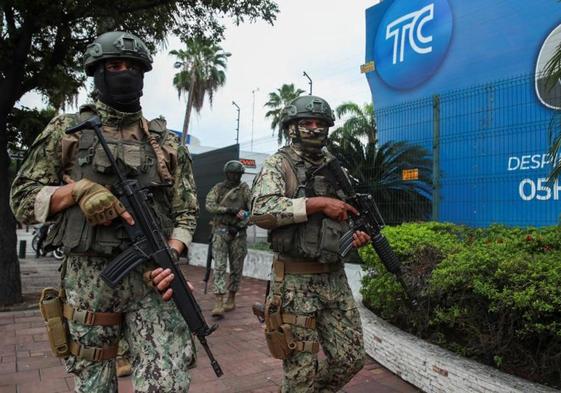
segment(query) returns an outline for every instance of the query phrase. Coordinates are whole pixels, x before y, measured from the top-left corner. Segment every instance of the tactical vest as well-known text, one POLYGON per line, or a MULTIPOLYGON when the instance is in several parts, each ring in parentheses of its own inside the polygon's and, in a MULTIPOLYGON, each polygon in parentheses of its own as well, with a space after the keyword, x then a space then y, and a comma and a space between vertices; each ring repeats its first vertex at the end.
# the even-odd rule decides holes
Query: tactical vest
MULTIPOLYGON (((269 235, 272 249, 284 256, 296 259, 307 259, 327 263, 338 263, 342 262, 339 252, 339 239, 349 228, 348 223, 333 220, 321 213, 317 213, 308 217, 307 222, 282 226, 271 231, 269 235)), ((321 171, 314 173, 319 167, 305 161, 288 146, 279 150, 283 158, 287 162, 289 170, 285 171, 287 176, 296 178, 297 182, 288 180, 287 184, 294 183, 298 184, 295 190, 287 190, 286 198, 294 198, 324 196, 339 199, 346 198, 338 186, 336 180, 326 171, 321 171)))
MULTIPOLYGON (((238 186, 232 188, 228 188, 226 181, 224 181, 218 184, 217 202, 219 206, 223 207, 236 209, 237 211, 242 210, 247 210, 246 202, 243 198, 243 188, 248 187, 246 183, 241 182, 238 186)), ((233 226, 239 228, 244 228, 248 225, 246 220, 241 221, 231 214, 216 214, 213 219, 214 226, 233 226)))
MULTIPOLYGON (((88 223, 80 207, 76 204, 60 213, 57 218, 50 243, 56 246, 63 246, 66 254, 75 255, 83 254, 101 256, 114 256, 128 246, 129 242, 126 232, 122 226, 121 220, 117 219, 109 226, 99 225, 93 226, 88 223)), ((117 165, 126 178, 136 179, 141 187, 156 186, 164 184, 157 171, 157 159, 152 147, 145 138, 141 141, 117 140, 106 137, 110 149, 117 161, 117 165)), ((111 190, 111 186, 119 181, 106 155, 93 130, 84 130, 79 133, 79 140, 74 163, 70 171, 70 177, 76 181, 85 178, 105 186, 111 190)), ((169 237, 173 229, 173 223, 171 211, 171 187, 156 187, 151 189, 153 197, 149 201, 165 235, 169 237)), ((147 123, 150 134, 155 136, 161 145, 167 131, 163 122, 157 120, 147 123)), ((82 122, 91 117, 92 113, 87 111, 79 113, 77 122, 82 122)))

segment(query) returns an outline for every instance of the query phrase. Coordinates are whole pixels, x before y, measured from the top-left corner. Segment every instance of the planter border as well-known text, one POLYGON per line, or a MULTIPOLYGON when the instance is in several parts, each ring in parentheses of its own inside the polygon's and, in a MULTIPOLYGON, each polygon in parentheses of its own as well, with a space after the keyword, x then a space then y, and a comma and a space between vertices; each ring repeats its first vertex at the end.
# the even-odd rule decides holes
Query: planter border
MULTIPOLYGON (((425 392, 436 393, 466 393, 470 392, 489 393, 560 393, 561 391, 504 373, 496 369, 458 355, 403 331, 380 318, 363 305, 360 293, 361 280, 363 273, 360 265, 346 264, 345 270, 361 315, 366 352, 374 359, 392 372, 425 392)), ((265 280, 269 278, 270 267, 272 262, 272 253, 250 249, 244 263, 243 276, 265 280)), ((189 249, 191 265, 206 266, 207 244, 193 243, 189 249)))

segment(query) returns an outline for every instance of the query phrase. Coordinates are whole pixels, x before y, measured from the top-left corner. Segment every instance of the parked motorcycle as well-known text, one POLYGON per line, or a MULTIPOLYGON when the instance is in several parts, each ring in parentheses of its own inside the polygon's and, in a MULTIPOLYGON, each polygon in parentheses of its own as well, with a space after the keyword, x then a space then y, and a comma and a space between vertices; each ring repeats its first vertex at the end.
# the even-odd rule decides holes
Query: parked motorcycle
MULTIPOLYGON (((41 249, 38 253, 38 249, 41 237, 43 237, 43 241, 45 239, 47 234, 49 225, 45 228, 45 225, 40 227, 36 227, 33 229, 32 248, 35 252, 41 255, 45 255, 47 254, 41 244, 41 249)), ((56 259, 61 261, 64 256, 62 246, 52 250, 52 256, 56 259)))

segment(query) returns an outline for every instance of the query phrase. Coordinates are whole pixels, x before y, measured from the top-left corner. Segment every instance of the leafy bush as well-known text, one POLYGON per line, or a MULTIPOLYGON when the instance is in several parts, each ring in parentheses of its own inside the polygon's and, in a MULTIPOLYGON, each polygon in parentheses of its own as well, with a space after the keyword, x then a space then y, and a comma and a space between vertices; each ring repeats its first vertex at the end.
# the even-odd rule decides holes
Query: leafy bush
POLYGON ((442 223, 422 223, 388 227, 383 231, 403 264, 404 280, 418 304, 413 306, 395 277, 387 272, 371 246, 361 250, 361 255, 366 264, 367 274, 363 280, 362 292, 365 304, 374 312, 405 330, 460 354, 524 378, 561 388, 561 228, 555 227, 521 229, 494 225, 483 230, 442 223))

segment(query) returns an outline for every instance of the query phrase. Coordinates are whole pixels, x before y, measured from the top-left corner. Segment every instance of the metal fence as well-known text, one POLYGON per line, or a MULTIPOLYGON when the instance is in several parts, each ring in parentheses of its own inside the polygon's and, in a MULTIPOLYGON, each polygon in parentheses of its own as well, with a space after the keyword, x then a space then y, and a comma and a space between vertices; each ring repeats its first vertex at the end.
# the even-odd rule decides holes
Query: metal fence
MULTIPOLYGON (((548 153, 551 140, 561 130, 560 112, 546 107, 540 102, 536 93, 536 76, 517 77, 476 86, 394 106, 375 109, 375 117, 378 128, 378 147, 387 142, 405 141, 424 148, 432 162, 432 173, 428 174, 428 211, 416 217, 404 216, 388 220, 392 223, 414 219, 431 219, 475 226, 485 226, 495 223, 524 226, 537 226, 557 224, 561 210, 561 188, 558 183, 547 183, 553 160, 548 153)), ((418 200, 403 197, 403 193, 395 192, 392 200, 379 203, 382 211, 415 209, 420 210, 427 208, 418 200)), ((416 182, 414 168, 410 163, 396 169, 414 180, 401 180, 401 184, 393 184, 394 188, 407 188, 416 182)))

